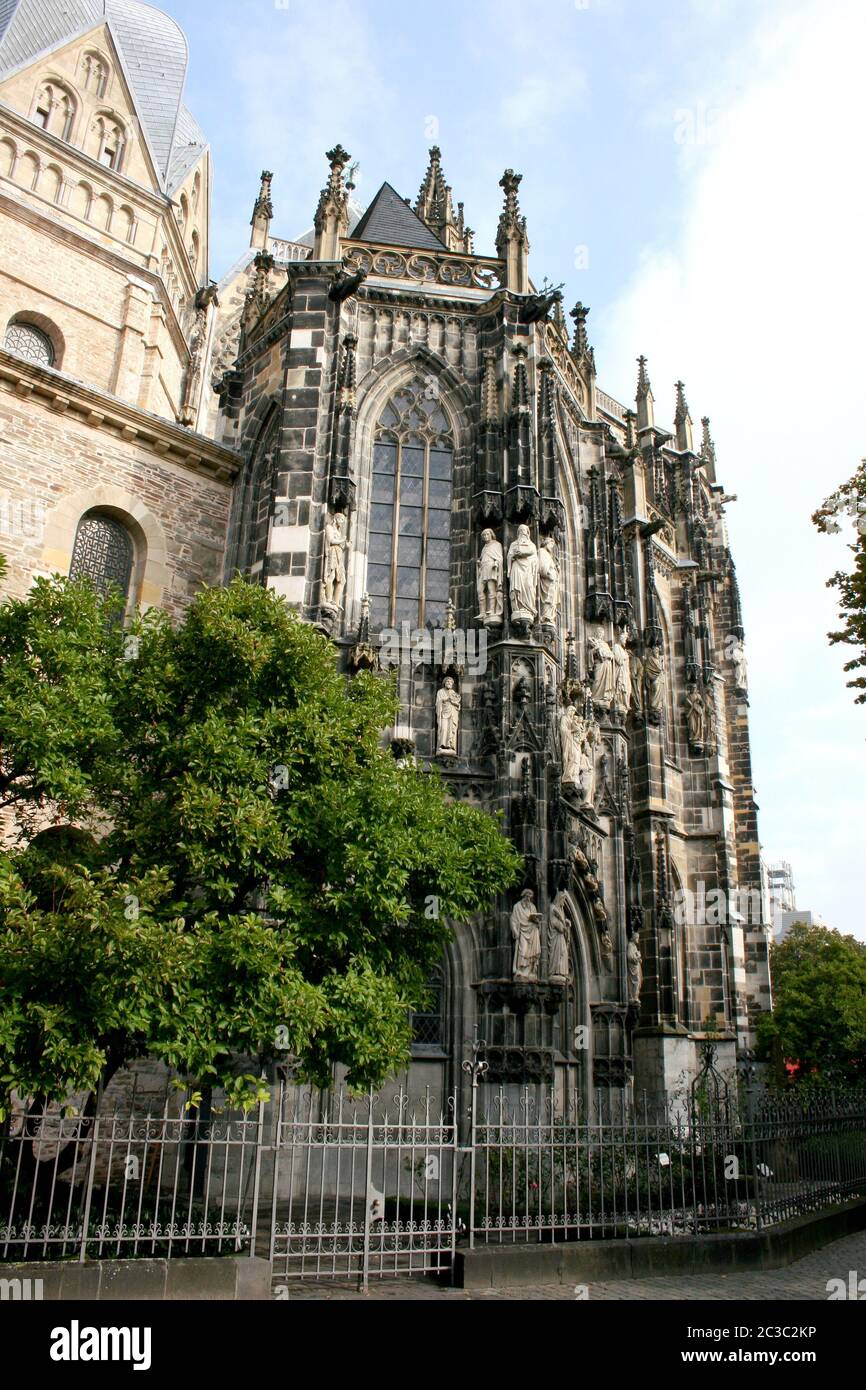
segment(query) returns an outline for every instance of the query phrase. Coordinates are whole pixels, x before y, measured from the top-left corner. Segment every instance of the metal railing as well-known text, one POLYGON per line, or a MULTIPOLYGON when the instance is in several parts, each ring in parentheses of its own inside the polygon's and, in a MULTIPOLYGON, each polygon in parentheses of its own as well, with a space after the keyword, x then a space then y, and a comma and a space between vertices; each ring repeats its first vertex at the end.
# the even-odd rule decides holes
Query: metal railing
POLYGON ((189 1110, 179 1098, 156 1113, 28 1116, 0 1129, 0 1259, 9 1261, 256 1254, 271 1259, 275 1288, 300 1279, 356 1280, 421 1273, 448 1274, 459 1245, 576 1241, 659 1235, 695 1237, 715 1232, 759 1230, 866 1195, 866 1103, 846 1095, 759 1097, 748 1091, 731 1098, 708 1071, 683 1098, 633 1101, 622 1091, 616 1112, 598 1096, 588 1114, 551 1090, 492 1087, 485 1083, 481 1051, 468 1066, 473 1091, 438 1102, 428 1093, 413 1097, 403 1090, 358 1098, 340 1090, 326 1093, 281 1083, 271 1103, 245 1115, 189 1110))

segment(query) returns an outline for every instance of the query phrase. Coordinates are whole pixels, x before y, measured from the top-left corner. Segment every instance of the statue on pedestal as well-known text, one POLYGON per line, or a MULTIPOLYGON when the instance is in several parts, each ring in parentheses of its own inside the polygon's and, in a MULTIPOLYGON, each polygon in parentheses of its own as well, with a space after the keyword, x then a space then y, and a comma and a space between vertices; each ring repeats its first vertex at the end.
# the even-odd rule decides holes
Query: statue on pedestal
POLYGON ((482 622, 497 625, 502 623, 504 611, 504 555, 502 546, 491 529, 487 529, 482 532, 481 538, 483 545, 477 564, 477 584, 479 604, 479 617, 482 622))
POLYGON ((526 889, 511 913, 511 931, 514 942, 513 973, 515 981, 534 982, 538 980, 541 952, 541 941, 540 932, 541 916, 536 907, 532 890, 526 889))
POLYGON ((447 676, 437 696, 436 707, 438 736, 437 741, 437 753, 456 755, 458 751, 459 721, 462 699, 455 687, 453 678, 447 676))
POLYGON ((538 608, 538 581, 539 569, 537 548, 531 538, 529 527, 524 524, 519 526, 517 537, 508 551, 508 571, 512 620, 532 623, 536 620, 538 608))
POLYGON ((325 527, 325 544, 323 594, 323 602, 326 606, 337 610, 341 609, 346 582, 345 553, 346 547, 347 519, 345 513, 337 513, 329 517, 325 527))
POLYGON ((541 612, 541 623, 555 627, 557 622, 560 602, 560 570, 557 555, 556 540, 551 536, 545 539, 538 555, 540 608, 541 612))

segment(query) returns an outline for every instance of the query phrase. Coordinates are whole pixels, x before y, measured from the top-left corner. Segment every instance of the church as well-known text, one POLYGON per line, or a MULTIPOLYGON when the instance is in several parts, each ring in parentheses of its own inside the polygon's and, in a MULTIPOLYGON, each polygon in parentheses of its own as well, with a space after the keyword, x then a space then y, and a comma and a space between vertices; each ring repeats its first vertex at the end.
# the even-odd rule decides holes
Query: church
POLYGON ((69 574, 120 587, 130 607, 159 605, 178 618, 197 589, 240 575, 272 589, 330 640, 348 679, 360 668, 394 673, 400 696, 400 723, 382 733, 394 756, 438 771, 450 795, 501 816, 524 861, 523 881, 482 919, 458 924, 414 1027, 411 1086, 453 1090, 473 1039, 484 1041, 485 1085, 554 1087, 564 1099, 674 1092, 694 1078, 706 1039, 729 1075, 771 1000, 741 607, 709 419, 695 427, 682 381, 671 387, 672 424, 657 419, 648 361, 637 358, 635 400, 622 404, 599 386, 586 305, 565 312, 562 293, 533 273, 522 175, 505 168, 495 246, 479 250, 434 146, 414 198, 384 183, 365 209, 355 202, 350 154, 336 142, 295 225, 312 227, 289 240, 274 235, 273 174, 263 173, 252 213, 250 244, 220 283, 208 275, 213 172, 207 138, 184 103, 188 44, 174 20, 138 0, 3 0, 0 4, 0 549, 10 563, 3 592, 24 595, 37 574, 69 574))

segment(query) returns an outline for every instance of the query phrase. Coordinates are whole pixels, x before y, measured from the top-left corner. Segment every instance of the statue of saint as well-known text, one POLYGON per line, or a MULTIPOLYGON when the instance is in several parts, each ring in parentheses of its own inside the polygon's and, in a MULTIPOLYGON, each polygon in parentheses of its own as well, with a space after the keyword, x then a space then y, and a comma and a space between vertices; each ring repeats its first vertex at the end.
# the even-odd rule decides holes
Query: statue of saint
POLYGON ((502 622, 504 610, 504 555, 502 546, 491 529, 487 529, 482 532, 482 550, 477 563, 477 584, 479 603, 479 616, 482 622, 497 624, 502 622))
POLYGON ((526 889, 511 913, 511 931, 514 942, 513 971, 514 980, 537 981, 541 954, 541 943, 540 930, 541 916, 537 911, 532 890, 526 889))
POLYGON ((639 934, 636 930, 629 939, 626 952, 626 959, 628 982, 628 991, 629 1003, 639 1004, 643 980, 643 974, 642 959, 639 947, 639 934))
POLYGON ((517 537, 508 551, 508 573, 510 589, 511 613, 513 619, 534 622, 537 616, 539 567, 537 549, 531 538, 529 527, 524 524, 519 526, 517 537))
POLYGON ((574 706, 570 704, 560 718, 560 732, 562 763, 561 784, 579 785, 581 772, 581 745, 580 740, 582 723, 574 706))
POLYGON ((615 676, 615 687, 614 694, 615 704, 623 709, 628 713, 632 703, 632 687, 631 664, 630 656, 621 636, 617 634, 612 648, 614 660, 615 676))
POLYGON ((580 770, 579 781, 584 800, 589 805, 594 805, 596 786, 596 749, 601 740, 600 726, 596 723, 580 720, 580 729, 578 734, 580 754, 580 770))
POLYGON ((592 693, 594 702, 601 708, 609 708, 614 704, 615 690, 615 660, 613 650, 606 638, 603 626, 599 623, 594 634, 590 636, 589 642, 591 661, 595 666, 592 693))
POLYGON ((644 661, 636 647, 631 653, 631 681, 635 712, 638 717, 642 716, 644 711, 644 694, 645 676, 644 661))
POLYGON ((647 707, 650 712, 659 715, 663 712, 665 696, 665 676, 664 657, 660 648, 649 648, 644 658, 644 667, 646 702, 647 707))
POLYGON ((323 590, 323 600, 325 605, 338 610, 341 608, 346 582, 345 556, 347 519, 344 513, 337 513, 329 517, 325 527, 325 560, 323 590))
POLYGON ((705 744, 708 751, 715 750, 718 742, 718 709, 716 699, 715 681, 711 683, 707 688, 704 695, 705 717, 705 744))
POLYGON ((556 540, 551 536, 545 539, 538 555, 540 608, 541 612, 541 623, 554 626, 557 622, 560 602, 560 570, 557 555, 556 540))
POLYGON ((564 983, 571 979, 571 971, 569 951, 569 927, 565 909, 565 895, 561 891, 551 903, 548 922, 549 980, 564 983))
POLYGON ((684 698, 690 743, 695 746, 703 746, 705 735, 705 707, 703 697, 697 686, 691 686, 684 698))
POLYGON ((438 694, 436 702, 437 724, 438 731, 437 750, 439 754, 457 754, 458 748, 459 719, 462 700, 455 687, 453 678, 447 676, 438 694))

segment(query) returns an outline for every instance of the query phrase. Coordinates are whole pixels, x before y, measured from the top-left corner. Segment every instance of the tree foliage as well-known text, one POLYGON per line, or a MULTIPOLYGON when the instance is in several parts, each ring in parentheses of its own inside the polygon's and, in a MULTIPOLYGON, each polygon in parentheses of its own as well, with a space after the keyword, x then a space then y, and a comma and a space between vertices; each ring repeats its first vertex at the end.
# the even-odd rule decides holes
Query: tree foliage
POLYGON ((849 687, 858 691, 856 703, 866 703, 866 624, 866 460, 862 460, 858 471, 831 496, 812 519, 823 534, 837 534, 843 529, 839 517, 848 517, 855 525, 855 540, 848 546, 855 558, 852 571, 838 571, 828 582, 828 586, 836 589, 839 597, 842 628, 828 635, 832 644, 845 643, 858 649, 857 655, 844 665, 845 672, 862 672, 848 682, 849 687))
POLYGON ((866 1077, 866 943, 821 926, 796 923, 782 941, 771 948, 771 971, 773 983, 773 1013, 763 1015, 759 1022, 759 1039, 765 1051, 775 1046, 787 1061, 799 1063, 801 1074, 817 1072, 851 1080, 866 1077))
POLYGON ((0 605, 0 804, 14 830, 0 861, 0 1090, 57 1097, 88 1088, 131 1058, 150 1053, 202 1080, 219 1080, 238 1101, 245 1083, 231 1074, 232 1055, 269 1056, 279 1047, 298 1058, 303 1076, 325 1085, 334 1062, 346 1066, 351 1084, 379 1084, 408 1058, 411 1009, 424 1001, 424 982, 448 940, 449 924, 478 912, 515 880, 520 859, 490 815, 450 801, 436 776, 398 763, 381 745, 381 732, 397 715, 393 684, 367 672, 347 681, 337 669, 332 645, 270 593, 242 582, 199 594, 178 626, 154 609, 124 633, 111 619, 112 607, 84 583, 39 580, 29 598, 0 605))

